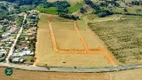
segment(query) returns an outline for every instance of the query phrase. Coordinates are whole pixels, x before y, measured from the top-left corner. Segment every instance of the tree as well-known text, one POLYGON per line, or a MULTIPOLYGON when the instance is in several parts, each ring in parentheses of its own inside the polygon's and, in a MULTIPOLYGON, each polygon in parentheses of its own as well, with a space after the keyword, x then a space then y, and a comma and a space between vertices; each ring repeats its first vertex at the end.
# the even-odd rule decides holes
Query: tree
POLYGON ((124 7, 124 12, 128 12, 129 11, 125 8, 124 7))
POLYGON ((84 0, 85 3, 91 7, 96 10, 100 10, 100 7, 92 2, 91 0, 84 0))
POLYGON ((100 17, 103 17, 114 14, 108 10, 99 10, 94 13, 96 14, 100 17))
POLYGON ((82 8, 80 8, 80 13, 84 14, 85 13, 87 12, 86 9, 82 8))

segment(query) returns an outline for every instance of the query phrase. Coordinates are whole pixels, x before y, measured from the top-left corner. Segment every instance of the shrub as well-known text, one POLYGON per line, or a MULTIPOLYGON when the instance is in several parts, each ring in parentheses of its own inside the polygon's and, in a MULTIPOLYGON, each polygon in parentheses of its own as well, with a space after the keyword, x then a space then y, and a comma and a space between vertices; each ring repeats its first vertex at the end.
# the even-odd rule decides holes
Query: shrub
POLYGON ((114 14, 108 10, 98 10, 94 13, 96 14, 100 17, 103 17, 114 14))
POLYGON ((59 15, 59 16, 67 19, 78 20, 79 20, 79 17, 77 16, 66 14, 62 13, 60 14, 59 15))

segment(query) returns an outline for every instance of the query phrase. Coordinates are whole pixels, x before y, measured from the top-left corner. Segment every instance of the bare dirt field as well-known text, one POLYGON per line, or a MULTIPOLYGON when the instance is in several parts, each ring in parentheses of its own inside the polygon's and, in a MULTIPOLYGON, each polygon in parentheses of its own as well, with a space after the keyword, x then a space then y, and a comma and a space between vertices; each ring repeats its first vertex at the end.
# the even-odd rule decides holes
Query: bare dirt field
POLYGON ((110 62, 109 62, 105 56, 106 55, 100 54, 78 54, 62 53, 58 53, 54 51, 52 47, 52 43, 50 35, 49 25, 47 21, 47 16, 46 14, 42 14, 41 17, 39 24, 39 27, 37 36, 36 53, 36 59, 37 57, 35 64, 35 65, 39 66, 43 66, 47 65, 48 66, 68 67, 98 67, 111 66, 110 62))

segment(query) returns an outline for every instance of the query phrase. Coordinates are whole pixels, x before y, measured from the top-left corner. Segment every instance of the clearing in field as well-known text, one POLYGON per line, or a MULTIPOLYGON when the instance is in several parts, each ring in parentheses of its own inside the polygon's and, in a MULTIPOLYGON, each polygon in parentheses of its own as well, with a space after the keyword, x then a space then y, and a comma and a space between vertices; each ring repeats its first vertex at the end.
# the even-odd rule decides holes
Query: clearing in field
MULTIPOLYGON (((58 18, 60 17, 51 16, 51 19, 48 18, 49 15, 43 14, 41 15, 41 19, 39 23, 39 27, 37 37, 36 51, 36 55, 37 61, 36 59, 35 65, 40 66, 48 66, 67 67, 98 67, 111 66, 111 65, 115 66, 116 64, 115 60, 110 54, 104 47, 100 48, 103 44, 98 40, 98 43, 96 41, 97 41, 94 37, 95 35, 93 36, 92 32, 89 31, 91 30, 85 29, 83 31, 83 27, 79 27, 77 23, 78 22, 71 22, 73 21, 65 22, 56 22, 52 20, 60 19, 58 18), (85 35, 85 33, 89 35, 90 34, 91 34, 90 39, 89 36, 85 35), (94 45, 94 46, 92 45, 90 40, 92 40, 92 42, 94 45), (93 43, 93 40, 91 39, 95 39, 93 43), (85 32, 89 32, 89 34, 87 33, 85 32), (70 53, 74 53, 75 54, 72 54, 70 53), (83 36, 80 35, 84 34, 83 35, 83 36), (62 24, 65 23, 67 24, 62 24), (93 38, 91 38, 92 36, 93 38), (87 37, 88 39, 86 39, 87 37), (98 44, 94 44, 96 43, 98 44), (101 49, 101 52, 100 50, 101 49), (89 53, 91 54, 88 54, 89 53)), ((97 37, 95 38, 99 39, 97 37)))

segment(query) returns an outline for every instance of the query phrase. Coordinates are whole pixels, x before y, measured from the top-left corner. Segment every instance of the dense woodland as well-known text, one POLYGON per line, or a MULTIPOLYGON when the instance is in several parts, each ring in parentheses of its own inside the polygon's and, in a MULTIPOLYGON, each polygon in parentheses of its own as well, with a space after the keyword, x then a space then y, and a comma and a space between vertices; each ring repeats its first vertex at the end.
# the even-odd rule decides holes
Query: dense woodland
POLYGON ((19 5, 33 5, 33 4, 37 5, 43 2, 46 2, 46 0, 3 0, 1 1, 6 1, 14 3, 17 3, 19 5))

